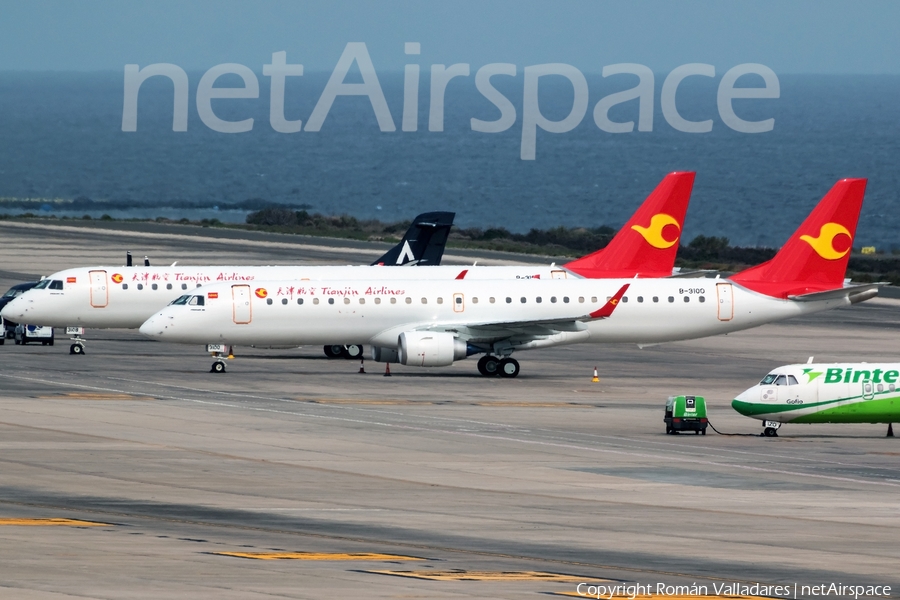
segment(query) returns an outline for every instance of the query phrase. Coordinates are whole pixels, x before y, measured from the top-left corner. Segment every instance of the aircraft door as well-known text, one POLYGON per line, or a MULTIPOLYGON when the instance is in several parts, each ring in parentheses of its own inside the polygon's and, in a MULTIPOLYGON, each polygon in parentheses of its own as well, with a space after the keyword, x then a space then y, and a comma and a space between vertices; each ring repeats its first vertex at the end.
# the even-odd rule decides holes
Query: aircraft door
POLYGON ((567 279, 567 271, 559 269, 556 269, 551 271, 551 278, 554 279, 567 279))
POLYGON ((97 308, 102 308, 108 306, 108 289, 107 272, 103 270, 97 270, 89 272, 91 286, 90 295, 91 306, 97 308))
POLYGON ((454 293, 453 296, 453 311, 459 313, 463 312, 465 307, 464 298, 464 294, 460 293, 454 293))
POLYGON ((872 381, 867 379, 862 382, 862 396, 864 400, 870 400, 874 399, 875 395, 875 390, 872 381))
POLYGON ((237 324, 247 324, 251 322, 252 314, 250 290, 250 286, 246 285, 232 285, 233 309, 233 321, 237 324))
POLYGON ((731 321, 734 315, 733 294, 733 288, 731 283, 717 283, 716 289, 718 308, 718 319, 721 321, 731 321))

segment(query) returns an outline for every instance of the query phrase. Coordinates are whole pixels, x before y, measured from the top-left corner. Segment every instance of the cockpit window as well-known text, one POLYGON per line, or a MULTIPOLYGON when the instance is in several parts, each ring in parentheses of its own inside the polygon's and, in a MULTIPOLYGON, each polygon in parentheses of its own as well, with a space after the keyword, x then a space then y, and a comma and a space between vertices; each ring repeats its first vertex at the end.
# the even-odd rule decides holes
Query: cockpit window
POLYGON ((190 300, 191 296, 189 295, 182 295, 176 299, 171 302, 170 305, 185 305, 190 300))
POLYGON ((3 296, 5 298, 12 298, 17 296, 24 292, 22 291, 24 290, 9 289, 3 296))
POLYGON ((778 375, 774 374, 767 374, 760 383, 760 385, 772 385, 775 381, 778 375))
POLYGON ((798 385, 798 382, 796 378, 792 375, 788 375, 788 385, 798 385))
POLYGON ((49 289, 54 290, 62 290, 63 288, 63 282, 60 280, 52 280, 49 289))
POLYGON ((188 304, 198 306, 203 306, 205 302, 205 297, 201 295, 197 295, 199 296, 193 296, 188 304))
POLYGON ((779 375, 776 379, 774 384, 777 386, 787 385, 787 380, 785 376, 783 375, 779 375))
POLYGON ((50 284, 52 280, 46 279, 41 281, 36 285, 34 289, 43 289, 47 288, 50 284))

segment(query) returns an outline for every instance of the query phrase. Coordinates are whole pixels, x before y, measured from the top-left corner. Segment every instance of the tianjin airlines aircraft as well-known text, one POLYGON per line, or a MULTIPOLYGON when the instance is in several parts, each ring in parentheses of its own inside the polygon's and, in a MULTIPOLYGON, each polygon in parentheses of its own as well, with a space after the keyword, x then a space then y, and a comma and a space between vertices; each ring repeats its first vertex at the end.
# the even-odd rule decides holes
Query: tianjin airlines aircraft
MULTIPOLYGON (((562 266, 429 266, 420 264, 413 269, 385 269, 380 266, 172 267, 100 267, 69 269, 50 276, 36 288, 11 301, 3 310, 2 315, 17 322, 58 327, 75 326, 97 328, 137 328, 157 311, 188 291, 206 283, 223 282, 252 286, 260 280, 294 281, 294 288, 309 286, 304 280, 332 280, 377 282, 382 280, 527 279, 581 277, 654 277, 671 276, 686 211, 695 175, 692 171, 668 174, 605 248, 562 266)), ((349 346, 325 340, 327 354, 349 346)), ((76 341, 71 351, 83 352, 82 341, 76 341)), ((363 348, 354 344, 354 348, 361 354, 363 348)))
MULTIPOLYGON (((844 287, 844 277, 866 185, 865 179, 846 179, 838 182, 772 260, 725 279, 702 278, 519 280, 508 281, 463 279, 423 281, 357 280, 306 282, 257 281, 250 284, 221 284, 205 286, 184 295, 145 322, 140 331, 153 339, 182 343, 241 345, 313 345, 329 339, 348 344, 372 344, 374 360, 420 366, 445 366, 473 354, 485 353, 477 365, 481 374, 516 377, 520 364, 510 356, 514 351, 583 342, 633 342, 643 345, 717 335, 859 302, 877 295, 877 284, 844 287)), ((212 370, 223 371, 226 363, 217 360, 212 370)))

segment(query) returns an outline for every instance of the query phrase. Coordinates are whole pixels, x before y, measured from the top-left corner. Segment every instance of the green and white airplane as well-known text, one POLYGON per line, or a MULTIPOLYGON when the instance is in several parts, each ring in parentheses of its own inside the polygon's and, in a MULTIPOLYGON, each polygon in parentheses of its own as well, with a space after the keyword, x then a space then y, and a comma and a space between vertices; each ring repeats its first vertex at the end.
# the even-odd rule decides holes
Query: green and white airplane
POLYGON ((851 363, 813 364, 811 357, 809 363, 783 366, 773 370, 756 385, 737 396, 731 404, 740 414, 764 421, 764 435, 774 437, 783 423, 888 423, 888 437, 893 437, 892 422, 900 422, 900 363, 851 363))

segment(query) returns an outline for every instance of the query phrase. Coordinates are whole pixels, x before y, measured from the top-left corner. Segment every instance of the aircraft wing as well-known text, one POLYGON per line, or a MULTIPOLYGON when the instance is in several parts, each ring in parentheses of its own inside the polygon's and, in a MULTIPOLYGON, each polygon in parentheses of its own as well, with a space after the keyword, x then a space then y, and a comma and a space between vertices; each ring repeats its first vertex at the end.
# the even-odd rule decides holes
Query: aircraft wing
POLYGON ((877 295, 879 286, 889 285, 889 282, 877 282, 875 283, 849 286, 832 290, 796 295, 788 295, 788 299, 801 302, 805 302, 825 300, 847 298, 853 304, 867 300, 877 295))
POLYGON ((530 319, 503 321, 482 322, 461 324, 440 324, 430 325, 426 329, 430 331, 443 331, 457 333, 461 338, 471 341, 483 341, 503 339, 514 336, 547 336, 562 332, 575 332, 587 330, 586 322, 605 319, 611 317, 630 284, 624 284, 600 309, 578 317, 561 319, 530 319))

